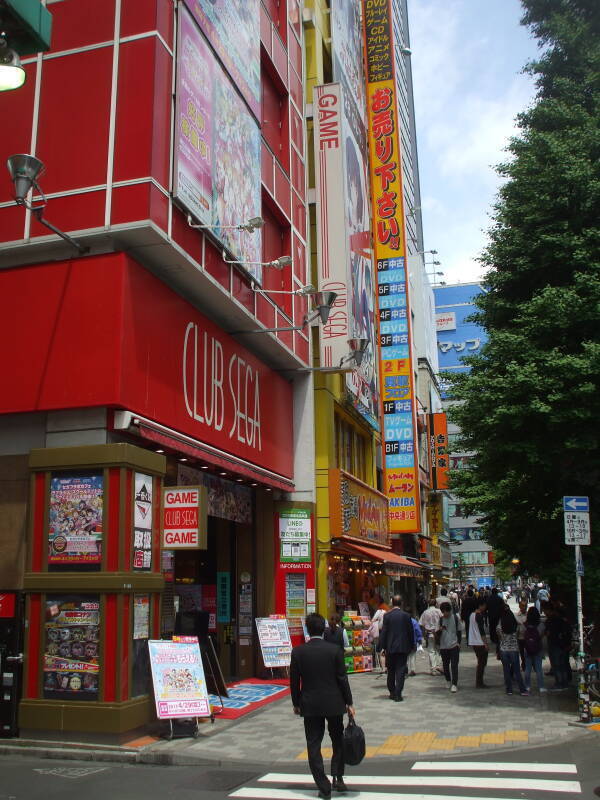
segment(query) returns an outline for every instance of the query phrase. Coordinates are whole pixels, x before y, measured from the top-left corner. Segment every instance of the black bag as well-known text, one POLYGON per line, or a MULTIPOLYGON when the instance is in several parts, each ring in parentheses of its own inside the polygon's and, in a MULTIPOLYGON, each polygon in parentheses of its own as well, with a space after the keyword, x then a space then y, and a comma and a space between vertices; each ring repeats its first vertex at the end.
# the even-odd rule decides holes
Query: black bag
POLYGON ((344 730, 343 743, 344 760, 345 764, 352 766, 360 764, 364 757, 366 752, 365 738, 363 729, 356 724, 353 716, 349 715, 348 724, 344 730))

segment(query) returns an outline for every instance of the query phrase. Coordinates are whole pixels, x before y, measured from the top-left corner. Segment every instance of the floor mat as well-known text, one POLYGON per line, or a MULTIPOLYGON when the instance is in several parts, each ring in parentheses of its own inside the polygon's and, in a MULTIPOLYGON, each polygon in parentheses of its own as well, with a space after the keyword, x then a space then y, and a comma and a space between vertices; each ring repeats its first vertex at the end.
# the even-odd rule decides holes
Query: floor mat
POLYGON ((221 702, 217 695, 210 695, 210 701, 217 718, 228 719, 236 719, 262 706, 289 695, 289 681, 285 679, 275 679, 268 681, 264 681, 257 679, 250 679, 228 685, 229 698, 223 698, 223 709, 221 709, 221 702))

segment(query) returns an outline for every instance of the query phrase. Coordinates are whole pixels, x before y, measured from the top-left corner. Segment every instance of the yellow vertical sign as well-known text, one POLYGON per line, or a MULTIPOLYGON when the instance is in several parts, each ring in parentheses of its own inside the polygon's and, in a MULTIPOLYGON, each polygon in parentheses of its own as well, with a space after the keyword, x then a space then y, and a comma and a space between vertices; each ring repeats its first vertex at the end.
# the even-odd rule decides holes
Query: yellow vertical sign
POLYGON ((390 533, 411 533, 420 531, 420 502, 411 337, 411 324, 404 235, 401 142, 398 124, 397 92, 394 77, 394 55, 390 0, 363 0, 363 12, 367 74, 368 133, 370 154, 370 179, 373 213, 373 234, 376 265, 379 329, 379 350, 383 415, 385 491, 389 499, 390 533))

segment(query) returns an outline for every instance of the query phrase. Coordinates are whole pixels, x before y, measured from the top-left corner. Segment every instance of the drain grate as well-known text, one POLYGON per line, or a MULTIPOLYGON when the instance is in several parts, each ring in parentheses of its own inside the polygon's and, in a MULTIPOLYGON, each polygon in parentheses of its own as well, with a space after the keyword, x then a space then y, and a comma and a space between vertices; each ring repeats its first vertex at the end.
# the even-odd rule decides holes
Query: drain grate
POLYGON ((188 781, 177 784, 177 788, 201 788, 207 791, 229 791, 258 777, 261 773, 248 771, 230 770, 224 768, 220 770, 209 770, 196 773, 194 777, 188 781))

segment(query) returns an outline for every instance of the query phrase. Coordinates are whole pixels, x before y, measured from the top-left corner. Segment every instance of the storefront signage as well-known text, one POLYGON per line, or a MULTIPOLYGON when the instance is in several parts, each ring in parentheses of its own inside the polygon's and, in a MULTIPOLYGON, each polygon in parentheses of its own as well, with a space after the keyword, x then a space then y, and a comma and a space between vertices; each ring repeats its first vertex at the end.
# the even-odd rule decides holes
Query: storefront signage
POLYGON ((367 99, 371 192, 373 200, 373 225, 377 279, 381 381, 382 385, 385 469, 385 492, 389 499, 389 520, 391 533, 412 533, 420 531, 420 499, 418 475, 418 455, 416 443, 415 404, 413 379, 409 291, 405 266, 406 250, 404 227, 402 173, 399 120, 393 64, 394 45, 392 29, 390 0, 375 3, 370 0, 363 0, 363 12, 368 80, 367 99))
POLYGON ((99 676, 100 604, 98 595, 55 596, 48 595, 46 602, 45 645, 43 661, 44 682, 43 686, 44 698, 61 700, 97 700, 99 676))
MULTIPOLYGON (((6 368, 23 377, 9 394, 0 395, 0 413, 32 412, 42 408, 119 407, 232 456, 266 469, 287 481, 293 479, 293 385, 124 253, 115 253, 80 262, 59 262, 28 267, 27 297, 31 314, 26 323, 9 311, 0 321, 0 334, 16 337, 14 351, 5 356, 6 368), (90 361, 89 342, 78 328, 80 318, 94 318, 93 341, 103 343, 93 351, 94 369, 87 372, 73 369, 72 364, 90 361), (60 337, 52 336, 52 320, 60 319, 60 337), (38 341, 49 342, 43 360, 40 356, 38 341), (56 289, 67 282, 71 287, 64 297, 56 289), (69 358, 63 357, 68 342, 69 358), (26 381, 23 365, 28 364, 26 381)), ((0 271, 0 293, 9 296, 23 291, 21 271, 0 271)), ((91 506, 100 506, 99 496, 91 506)))
POLYGON ((256 618, 256 625, 264 664, 266 668, 285 667, 290 667, 292 645, 287 618, 256 618))
POLYGON ((448 446, 447 417, 444 412, 428 414, 428 430, 430 445, 430 456, 432 484, 433 490, 441 490, 449 488, 448 477, 449 461, 448 446))
POLYGON ((440 312, 435 314, 436 324, 436 331, 449 331, 456 330, 456 312, 440 312))
POLYGON ((49 547, 48 562, 50 566, 69 565, 87 566, 95 565, 99 570, 102 558, 103 500, 103 478, 101 474, 66 476, 54 474, 51 480, 49 518, 49 547))
POLYGON ((442 495, 433 495, 428 502, 426 506, 428 527, 430 534, 440 534, 444 532, 443 522, 442 495))
POLYGON ((228 624, 231 620, 231 578, 229 572, 217 572, 217 622, 228 624))
POLYGON ((206 503, 206 491, 204 487, 196 486, 176 486, 163 488, 163 548, 168 549, 207 549, 206 503))
POLYGON ((285 565, 296 562, 305 562, 310 563, 312 559, 311 546, 312 528, 310 511, 306 509, 286 509, 279 512, 280 564, 285 565))
POLYGON ((198 642, 178 642, 159 640, 148 641, 157 717, 161 719, 210 716, 210 704, 198 642))
MULTIPOLYGON (((261 282, 261 230, 249 232, 237 230, 238 224, 259 216, 261 211, 260 176, 260 128, 238 94, 235 87, 216 59, 208 43, 188 10, 180 6, 177 60, 175 161, 174 170, 174 196, 202 224, 208 226, 223 246, 227 248, 256 281, 261 282)), ((236 26, 232 40, 238 44, 243 35, 244 26, 236 26)), ((258 3, 252 0, 255 10, 257 26, 259 16, 258 3)), ((246 62, 243 75, 253 74, 246 62)), ((253 46, 258 48, 259 36, 257 31, 253 46)), ((204 21, 206 16, 194 2, 204 21)))
POLYGON ((152 492, 153 488, 152 477, 141 473, 135 473, 134 500, 134 525, 133 570, 151 571, 152 565, 152 550, 153 538, 152 534, 153 518, 152 492))
POLYGON ((330 524, 332 537, 345 535, 388 546, 390 542, 388 516, 388 502, 386 496, 339 469, 333 469, 329 471, 330 524))

